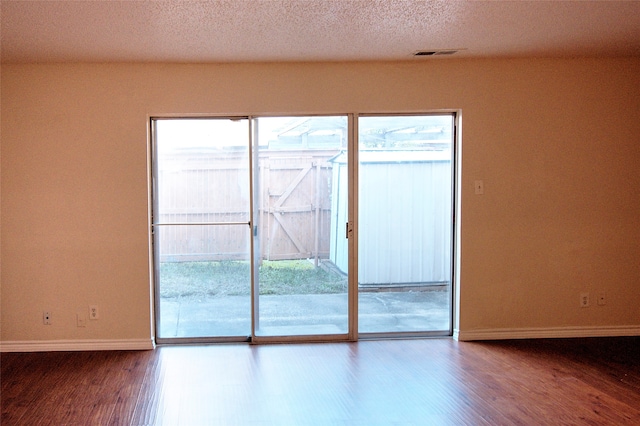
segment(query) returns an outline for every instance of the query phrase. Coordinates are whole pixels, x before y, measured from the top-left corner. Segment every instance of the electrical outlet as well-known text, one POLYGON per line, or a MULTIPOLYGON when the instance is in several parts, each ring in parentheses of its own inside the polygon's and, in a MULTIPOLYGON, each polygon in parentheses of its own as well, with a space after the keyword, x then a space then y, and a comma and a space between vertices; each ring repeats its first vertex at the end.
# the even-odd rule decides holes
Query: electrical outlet
POLYGON ((600 292, 598 295, 597 304, 600 306, 604 306, 606 303, 606 296, 605 292, 600 292))
POLYGON ((91 320, 95 320, 99 319, 99 312, 98 305, 90 305, 89 308, 89 319, 91 320))
POLYGON ((43 314, 43 324, 46 325, 51 325, 52 323, 52 316, 51 311, 44 311, 43 314))
POLYGON ((585 308, 590 306, 589 295, 589 293, 581 293, 580 296, 580 307, 585 308))
POLYGON ((77 313, 77 327, 86 327, 86 314, 84 313, 77 313))

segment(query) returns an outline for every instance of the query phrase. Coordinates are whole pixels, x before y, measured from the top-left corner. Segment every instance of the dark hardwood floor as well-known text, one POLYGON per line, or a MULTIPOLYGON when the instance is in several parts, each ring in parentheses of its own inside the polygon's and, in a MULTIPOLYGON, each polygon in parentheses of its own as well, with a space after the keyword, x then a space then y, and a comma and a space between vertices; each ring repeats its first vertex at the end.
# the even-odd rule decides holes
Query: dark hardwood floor
POLYGON ((263 346, 231 345, 167 346, 152 351, 130 352, 107 352, 3 353, 0 358, 1 402, 1 425, 304 425, 513 425, 577 425, 640 424, 640 337, 628 338, 534 340, 463 343, 448 339, 366 341, 355 343, 268 345, 263 346))

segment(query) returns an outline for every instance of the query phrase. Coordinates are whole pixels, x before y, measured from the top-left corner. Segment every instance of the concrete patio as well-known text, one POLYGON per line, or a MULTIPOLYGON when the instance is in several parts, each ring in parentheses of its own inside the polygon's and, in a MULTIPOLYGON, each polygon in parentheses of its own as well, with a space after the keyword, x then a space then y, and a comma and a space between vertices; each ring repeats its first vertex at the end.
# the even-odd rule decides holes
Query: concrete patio
MULTIPOLYGON (((421 291, 388 291, 359 293, 359 333, 448 331, 450 319, 450 292, 441 290, 421 291)), ((205 298, 163 298, 160 303, 161 324, 157 334, 159 338, 250 336, 251 324, 250 296, 227 296, 205 298)), ((259 298, 260 317, 257 335, 272 336, 328 334, 342 334, 347 332, 347 293, 334 294, 306 295, 264 295, 259 298)))

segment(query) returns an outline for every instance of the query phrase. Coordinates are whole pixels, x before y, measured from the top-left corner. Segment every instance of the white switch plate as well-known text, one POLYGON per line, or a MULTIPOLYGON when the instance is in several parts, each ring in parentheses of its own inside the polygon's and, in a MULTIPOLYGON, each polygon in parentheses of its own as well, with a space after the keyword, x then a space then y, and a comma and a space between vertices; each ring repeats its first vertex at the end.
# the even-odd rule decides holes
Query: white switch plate
POLYGON ((475 180, 474 182, 475 194, 478 195, 482 195, 484 192, 484 187, 483 180, 475 180))

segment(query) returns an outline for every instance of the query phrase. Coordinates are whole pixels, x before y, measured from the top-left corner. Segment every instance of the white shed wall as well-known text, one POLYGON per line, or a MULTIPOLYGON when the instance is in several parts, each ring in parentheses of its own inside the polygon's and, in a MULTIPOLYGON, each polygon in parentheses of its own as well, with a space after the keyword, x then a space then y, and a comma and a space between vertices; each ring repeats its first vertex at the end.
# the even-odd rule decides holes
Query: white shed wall
MULTIPOLYGON (((392 157, 380 152, 377 160, 360 163, 359 226, 358 280, 360 285, 428 284, 447 283, 451 278, 452 193, 451 162, 442 159, 409 161, 414 153, 409 152, 404 155, 405 161, 384 161, 379 158, 392 157)), ((337 160, 334 165, 334 188, 332 198, 333 205, 331 259, 342 271, 347 271, 347 241, 344 237, 344 225, 347 215, 347 201, 346 188, 342 188, 346 183, 346 163, 337 160)))

